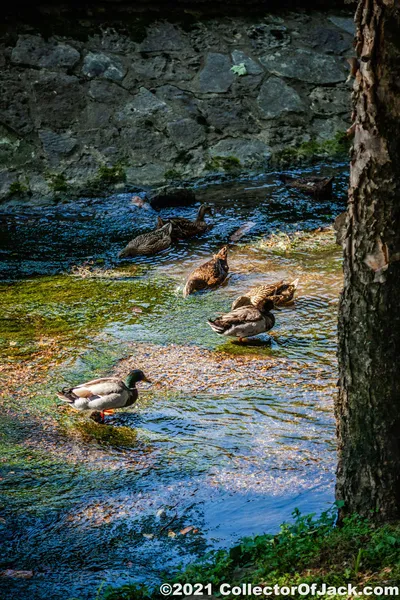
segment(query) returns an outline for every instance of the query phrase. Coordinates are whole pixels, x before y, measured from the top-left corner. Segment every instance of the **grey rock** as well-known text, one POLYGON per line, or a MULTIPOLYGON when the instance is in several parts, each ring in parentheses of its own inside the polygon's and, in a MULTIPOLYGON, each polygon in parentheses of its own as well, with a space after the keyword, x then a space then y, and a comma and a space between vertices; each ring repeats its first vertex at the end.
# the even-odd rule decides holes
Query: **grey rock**
POLYGON ((77 145, 77 140, 67 133, 59 133, 49 130, 39 130, 39 136, 44 150, 50 159, 58 158, 61 155, 68 155, 77 145))
POLYGON ((20 78, 18 73, 15 74, 4 72, 0 76, 0 122, 19 135, 23 135, 31 133, 34 129, 34 124, 30 108, 31 92, 29 81, 24 80, 25 78, 20 78))
POLYGON ((306 109, 298 93, 290 86, 281 79, 273 76, 267 79, 263 84, 257 99, 258 104, 264 117, 268 119, 272 119, 280 116, 286 113, 295 112, 302 112, 306 109))
POLYGON ((238 65, 243 64, 246 68, 247 73, 250 75, 255 75, 262 74, 264 71, 260 64, 251 58, 243 52, 239 50, 234 50, 232 53, 232 61, 234 65, 238 65))
POLYGON ((334 29, 325 27, 316 27, 310 34, 308 42, 310 46, 314 48, 319 52, 324 52, 329 54, 340 55, 345 51, 350 52, 352 48, 352 41, 350 37, 334 29))
POLYGON ((93 79, 89 85, 89 96, 95 101, 115 106, 115 107, 129 101, 132 96, 128 91, 122 88, 114 82, 100 79, 93 79))
POLYGON ((155 91, 156 97, 171 106, 183 116, 196 115, 199 113, 198 108, 198 101, 192 93, 181 89, 172 85, 169 84, 158 87, 155 91))
POLYGON ((128 167, 126 170, 126 182, 131 185, 158 185, 162 183, 165 178, 164 176, 169 167, 167 163, 152 162, 148 164, 134 167, 128 167))
POLYGON ((312 90, 309 96, 311 110, 318 115, 329 115, 346 113, 350 114, 351 106, 351 94, 350 89, 334 87, 335 88, 327 87, 317 87, 312 90))
POLYGON ((177 187, 165 186, 150 197, 150 203, 153 208, 157 209, 170 206, 186 206, 196 202, 195 192, 191 188, 177 187))
POLYGON ((313 136, 318 142, 322 142, 330 140, 333 140, 338 132, 344 132, 348 128, 350 118, 347 122, 341 116, 333 116, 329 119, 317 118, 313 120, 311 128, 311 132, 313 136))
POLYGON ((161 100, 154 94, 147 89, 142 87, 138 93, 131 102, 127 103, 123 109, 118 113, 117 118, 118 121, 131 123, 139 118, 150 117, 155 114, 161 112, 167 112, 168 108, 167 104, 161 100))
MULTIPOLYGON (((131 80, 136 79, 136 80, 157 79, 164 73, 167 63, 167 58, 162 55, 156 55, 148 58, 144 59, 138 57, 133 61, 128 74, 131 80)), ((124 81, 124 86, 127 84, 124 81)))
POLYGON ((268 161, 271 156, 270 148, 263 142, 259 140, 253 139, 227 138, 219 142, 210 149, 211 156, 216 157, 234 157, 238 159, 242 166, 249 167, 264 165, 268 161))
POLYGON ((157 23, 148 28, 146 39, 141 43, 141 51, 146 52, 175 51, 182 50, 187 44, 185 37, 182 31, 172 24, 167 22, 157 23))
POLYGON ((9 189, 11 184, 18 179, 18 173, 12 171, 8 169, 9 170, 4 170, 0 171, 0 199, 3 199, 9 196, 9 189))
POLYGON ((329 17, 329 19, 333 24, 345 31, 349 34, 353 36, 355 35, 356 29, 355 23, 353 17, 348 17, 333 16, 329 17))
POLYGON ((237 133, 258 132, 260 128, 248 106, 243 105, 237 98, 225 98, 217 97, 208 99, 200 104, 202 111, 205 116, 208 123, 210 125, 220 132, 237 135, 237 133))
POLYGON ((121 81, 124 77, 126 73, 126 69, 118 58, 109 56, 101 53, 94 53, 90 52, 85 57, 82 69, 83 74, 90 78, 101 77, 114 81, 121 81))
POLYGON ((279 76, 291 78, 311 83, 322 84, 336 83, 345 80, 346 76, 343 68, 338 59, 332 56, 328 56, 303 49, 299 49, 293 50, 286 49, 271 55, 266 55, 261 60, 262 64, 272 73, 279 76))
POLYGON ((206 58, 205 64, 199 75, 199 88, 201 92, 206 93, 212 92, 221 93, 228 91, 234 79, 234 75, 231 69, 231 63, 230 59, 227 55, 216 53, 209 53, 206 58))
POLYGON ((16 45, 12 50, 11 61, 16 64, 23 64, 37 67, 48 68, 71 68, 76 65, 80 58, 80 53, 74 48, 68 44, 55 42, 45 42, 40 36, 26 35, 20 35, 16 45))
POLYGON ((189 118, 184 118, 168 123, 167 128, 170 137, 179 149, 190 149, 203 143, 206 138, 205 130, 201 125, 194 120, 189 118))
POLYGON ((40 72, 37 79, 33 85, 35 96, 34 108, 36 120, 40 128, 53 130, 60 129, 64 130, 69 129, 72 123, 77 120, 81 112, 86 105, 86 90, 80 83, 77 77, 55 72, 40 72))
POLYGON ((251 26, 247 29, 247 34, 254 48, 260 51, 270 50, 276 48, 280 48, 286 46, 290 43, 291 38, 286 26, 280 23, 259 23, 251 26))
POLYGON ((151 162, 160 158, 166 162, 175 160, 178 153, 176 146, 162 133, 152 128, 141 125, 122 128, 119 142, 129 155, 133 165, 143 165, 144 163, 151 162))

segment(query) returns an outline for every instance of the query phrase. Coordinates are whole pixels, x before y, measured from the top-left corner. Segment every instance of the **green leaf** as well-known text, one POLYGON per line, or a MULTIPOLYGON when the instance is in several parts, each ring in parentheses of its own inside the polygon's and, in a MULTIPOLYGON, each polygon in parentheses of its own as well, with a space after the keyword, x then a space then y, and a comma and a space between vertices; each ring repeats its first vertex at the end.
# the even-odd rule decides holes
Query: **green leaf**
POLYGON ((240 64, 232 66, 231 69, 231 71, 239 76, 243 76, 247 74, 247 70, 245 65, 244 63, 240 63, 240 64))

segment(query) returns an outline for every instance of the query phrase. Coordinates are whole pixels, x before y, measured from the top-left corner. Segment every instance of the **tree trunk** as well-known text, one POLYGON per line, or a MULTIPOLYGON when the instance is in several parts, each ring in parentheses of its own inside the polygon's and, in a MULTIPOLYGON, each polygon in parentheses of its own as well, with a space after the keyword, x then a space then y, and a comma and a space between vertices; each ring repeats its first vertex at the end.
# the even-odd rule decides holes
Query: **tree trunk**
POLYGON ((351 159, 347 226, 344 255, 344 288, 339 309, 339 393, 335 406, 339 452, 336 495, 341 504, 340 518, 354 512, 383 521, 400 518, 400 203, 400 0, 360 0, 355 17, 357 26, 356 47, 359 63, 353 90, 355 133, 351 159))

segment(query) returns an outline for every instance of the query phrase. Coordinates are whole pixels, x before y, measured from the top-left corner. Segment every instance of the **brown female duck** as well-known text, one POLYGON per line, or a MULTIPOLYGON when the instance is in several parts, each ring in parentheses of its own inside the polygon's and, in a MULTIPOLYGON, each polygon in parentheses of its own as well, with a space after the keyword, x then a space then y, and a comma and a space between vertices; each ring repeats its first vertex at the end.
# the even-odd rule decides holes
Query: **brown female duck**
POLYGON ((256 306, 259 302, 268 298, 272 300, 274 306, 277 307, 285 306, 289 304, 293 301, 294 295, 298 285, 299 279, 297 279, 290 283, 281 281, 271 284, 266 284, 255 287, 251 289, 243 295, 237 298, 232 305, 232 310, 242 306, 251 305, 256 306))
POLYGON ((131 240, 128 244, 119 254, 120 258, 139 255, 150 255, 155 254, 169 247, 172 241, 171 235, 172 229, 172 223, 168 223, 161 228, 142 234, 131 240))
POLYGON ((180 217, 175 217, 165 221, 158 216, 158 228, 164 227, 166 223, 172 223, 172 239, 178 239, 176 240, 186 239, 205 232, 209 230, 213 225, 207 223, 204 218, 206 213, 212 214, 212 210, 210 206, 203 204, 199 207, 199 209, 197 217, 195 221, 180 217))
POLYGON ((295 178, 284 175, 280 175, 281 181, 290 187, 296 188, 306 193, 319 198, 328 198, 332 196, 332 187, 333 177, 320 177, 314 176, 295 178))
POLYGON ((196 269, 190 274, 183 291, 183 296, 185 297, 197 291, 215 287, 223 283, 227 276, 229 271, 229 267, 227 261, 227 255, 228 247, 224 246, 213 258, 196 269))

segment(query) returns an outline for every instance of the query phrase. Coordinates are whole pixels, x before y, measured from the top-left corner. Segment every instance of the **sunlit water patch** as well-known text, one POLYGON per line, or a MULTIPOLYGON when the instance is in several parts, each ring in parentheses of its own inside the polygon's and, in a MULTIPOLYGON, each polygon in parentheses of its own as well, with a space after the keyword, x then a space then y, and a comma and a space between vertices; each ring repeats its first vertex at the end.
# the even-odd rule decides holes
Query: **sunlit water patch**
MULTIPOLYGON (((7 365, 11 392, 2 407, 3 460, 0 473, 3 496, 0 526, 4 542, 0 570, 9 570, 9 576, 0 578, 0 594, 26 599, 94 598, 101 582, 117 585, 133 580, 151 583, 178 566, 196 559, 208 549, 230 545, 242 536, 276 530, 297 506, 303 512, 320 512, 333 501, 335 450, 332 407, 336 381, 336 312, 341 283, 340 249, 301 247, 276 252, 261 242, 266 235, 310 230, 328 224, 344 207, 346 174, 341 165, 315 169, 336 174, 334 200, 318 201, 282 186, 275 174, 225 185, 198 188, 198 199, 214 206, 213 231, 188 242, 182 242, 158 256, 120 262, 116 254, 132 236, 154 226, 157 212, 141 210, 131 204, 129 195, 26 209, 14 205, 2 225, 1 273, 7 278, 0 301, 4 323, 1 351, 7 365), (206 319, 227 310, 235 298, 254 284, 300 278, 296 303, 276 313, 275 329, 247 345, 218 336, 207 326, 206 319), (56 406, 53 389, 115 370, 122 377, 132 366, 141 367, 154 383, 142 386, 137 406, 113 415, 103 427, 56 406), (229 251, 230 278, 220 289, 183 299, 182 290, 186 276, 247 222, 255 224, 229 251), (35 370, 46 343, 51 355, 43 372, 30 387, 13 374, 14 364, 35 370), (17 576, 26 570, 28 579, 17 576)), ((199 205, 164 210, 159 214, 195 217, 199 205)))

